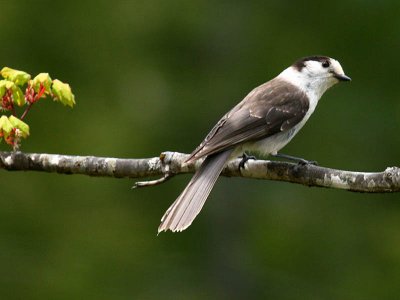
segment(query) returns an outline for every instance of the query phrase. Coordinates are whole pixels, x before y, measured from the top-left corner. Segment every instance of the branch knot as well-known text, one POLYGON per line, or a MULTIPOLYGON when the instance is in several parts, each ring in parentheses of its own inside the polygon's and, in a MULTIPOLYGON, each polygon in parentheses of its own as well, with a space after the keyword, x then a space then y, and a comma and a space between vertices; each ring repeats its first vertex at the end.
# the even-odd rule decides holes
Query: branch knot
POLYGON ((395 185, 400 185, 400 168, 398 167, 387 167, 384 173, 384 178, 391 183, 395 185))

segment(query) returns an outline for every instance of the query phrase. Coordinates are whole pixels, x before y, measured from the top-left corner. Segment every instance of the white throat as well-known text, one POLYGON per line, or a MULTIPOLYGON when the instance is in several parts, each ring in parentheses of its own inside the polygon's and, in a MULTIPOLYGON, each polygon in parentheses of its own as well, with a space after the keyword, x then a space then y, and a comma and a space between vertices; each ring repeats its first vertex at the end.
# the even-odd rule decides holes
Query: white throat
POLYGON ((315 106, 321 97, 325 92, 329 88, 336 83, 331 78, 325 77, 313 77, 303 73, 292 67, 289 67, 279 74, 277 77, 288 82, 294 85, 299 88, 306 93, 310 100, 310 107, 315 106), (313 102, 317 102, 314 104, 313 102))
POLYGON ((309 109, 306 114, 303 120, 298 124, 298 131, 309 118, 314 111, 321 97, 327 89, 331 87, 335 83, 327 78, 321 77, 312 77, 305 74, 292 67, 288 67, 276 77, 287 82, 297 87, 303 91, 307 96, 309 100, 309 109))

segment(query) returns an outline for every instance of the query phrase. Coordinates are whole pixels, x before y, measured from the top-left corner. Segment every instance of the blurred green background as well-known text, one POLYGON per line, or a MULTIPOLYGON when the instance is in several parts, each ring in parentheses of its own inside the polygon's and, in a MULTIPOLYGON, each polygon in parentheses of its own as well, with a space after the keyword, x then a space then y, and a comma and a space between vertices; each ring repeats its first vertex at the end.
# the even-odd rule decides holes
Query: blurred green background
MULTIPOLYGON (((71 84, 78 104, 73 110, 45 100, 33 108, 27 119, 31 129, 31 137, 23 143, 22 151, 135 158, 156 156, 166 150, 191 152, 219 118, 254 87, 272 78, 298 58, 309 55, 322 54, 337 58, 353 82, 336 86, 324 96, 312 118, 284 152, 318 161, 322 166, 359 171, 380 171, 389 166, 399 165, 400 135, 399 53, 400 49, 400 1, 333 1, 266 1, 262 2, 236 1, 63 1, 0 1, 0 65, 24 70, 34 75, 42 71, 71 84)), ((131 191, 134 180, 1 171, 0 232, 0 299, 333 299, 398 299, 400 295, 400 194, 359 194, 330 189, 312 188, 286 183, 229 178, 220 179, 202 212, 190 229, 180 234, 156 234, 161 216, 187 183, 190 176, 178 176, 164 185, 131 191)))

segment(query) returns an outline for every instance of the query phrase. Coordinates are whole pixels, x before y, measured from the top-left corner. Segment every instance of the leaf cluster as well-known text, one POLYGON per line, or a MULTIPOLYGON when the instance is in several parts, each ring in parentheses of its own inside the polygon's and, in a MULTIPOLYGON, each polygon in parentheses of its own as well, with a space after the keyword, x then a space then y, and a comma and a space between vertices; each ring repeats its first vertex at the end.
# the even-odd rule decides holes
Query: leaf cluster
POLYGON ((23 71, 13 69, 5 66, 0 72, 0 74, 4 79, 0 80, 0 108, 4 114, 0 118, 0 141, 3 139, 16 150, 20 144, 21 138, 27 138, 29 135, 29 125, 23 121, 33 105, 42 99, 50 98, 72 108, 76 104, 74 95, 69 84, 63 82, 57 79, 52 80, 48 73, 41 73, 37 75, 32 79, 31 75, 23 71), (17 113, 17 107, 25 108, 22 113, 18 118, 17 113))

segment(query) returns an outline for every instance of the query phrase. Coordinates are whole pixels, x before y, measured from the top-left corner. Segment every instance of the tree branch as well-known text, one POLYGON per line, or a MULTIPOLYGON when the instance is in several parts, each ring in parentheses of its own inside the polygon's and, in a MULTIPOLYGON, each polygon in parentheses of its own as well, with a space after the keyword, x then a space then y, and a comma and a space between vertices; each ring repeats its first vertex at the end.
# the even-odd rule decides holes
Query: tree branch
MULTIPOLYGON (((140 182, 135 186, 147 186, 162 183, 174 175, 184 173, 193 173, 200 165, 202 161, 190 164, 183 164, 188 154, 173 152, 164 152, 158 157, 143 159, 126 159, 86 156, 74 156, 51 154, 33 154, 18 152, 0 152, 0 168, 10 171, 36 171, 51 172, 63 174, 79 174, 91 176, 97 176, 121 178, 140 178, 162 176, 162 178, 147 182, 140 182)), ((364 172, 356 172, 332 169, 311 165, 304 166, 291 163, 264 160, 248 161, 244 170, 239 171, 239 158, 228 163, 221 175, 231 177, 241 177, 291 182, 308 186, 312 186, 341 189, 358 192, 379 193, 400 192, 400 167, 388 167, 385 171, 376 173, 364 172)))

